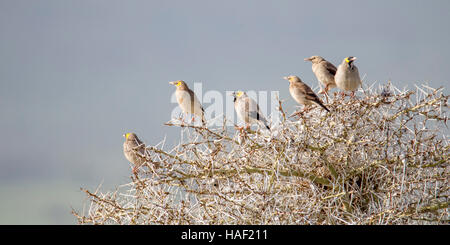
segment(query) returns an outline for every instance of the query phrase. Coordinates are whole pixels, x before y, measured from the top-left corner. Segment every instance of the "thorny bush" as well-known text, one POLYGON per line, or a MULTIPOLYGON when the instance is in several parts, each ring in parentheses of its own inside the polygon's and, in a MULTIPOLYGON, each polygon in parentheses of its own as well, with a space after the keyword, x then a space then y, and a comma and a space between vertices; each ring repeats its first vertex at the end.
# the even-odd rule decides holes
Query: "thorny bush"
POLYGON ((190 125, 173 120, 165 125, 181 128, 183 137, 178 145, 170 150, 164 149, 164 143, 146 147, 146 162, 132 178, 132 182, 107 192, 83 190, 89 198, 89 207, 81 211, 72 211, 80 224, 444 224, 449 222, 449 147, 447 119, 449 96, 443 94, 442 89, 433 89, 426 86, 419 87, 414 91, 403 91, 387 86, 366 90, 358 99, 342 98, 336 95, 327 106, 332 112, 328 113, 318 108, 302 113, 293 118, 286 115, 280 102, 281 123, 273 127, 272 133, 262 129, 254 131, 235 130, 226 127, 210 128, 190 125))

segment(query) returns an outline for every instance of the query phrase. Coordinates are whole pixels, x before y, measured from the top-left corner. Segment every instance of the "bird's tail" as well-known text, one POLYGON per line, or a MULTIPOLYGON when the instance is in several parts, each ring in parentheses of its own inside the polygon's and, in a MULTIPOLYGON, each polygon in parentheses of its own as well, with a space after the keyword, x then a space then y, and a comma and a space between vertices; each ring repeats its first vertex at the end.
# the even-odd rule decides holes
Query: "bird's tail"
POLYGON ((269 126, 268 127, 268 123, 267 120, 263 118, 261 121, 264 125, 269 131, 271 130, 269 126))
POLYGON ((319 100, 316 101, 317 103, 318 104, 328 112, 330 112, 330 110, 319 100))
POLYGON ((321 103, 320 105, 328 112, 330 112, 330 111, 326 106, 321 103))
POLYGON ((200 114, 202 122, 202 126, 206 126, 205 112, 202 106, 201 109, 201 116, 200 114))
POLYGON ((201 117, 202 117, 201 121, 202 119, 202 126, 206 126, 206 120, 204 114, 203 112, 201 117))

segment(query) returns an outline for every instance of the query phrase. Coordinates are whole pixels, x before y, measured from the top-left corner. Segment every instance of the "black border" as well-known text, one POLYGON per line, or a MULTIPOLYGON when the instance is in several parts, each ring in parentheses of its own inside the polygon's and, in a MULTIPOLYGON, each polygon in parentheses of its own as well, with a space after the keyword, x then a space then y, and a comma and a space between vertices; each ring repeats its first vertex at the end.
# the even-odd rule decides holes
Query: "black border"
POLYGON ((422 240, 428 244, 434 240, 443 241, 448 240, 448 235, 450 230, 448 225, 431 226, 417 226, 413 225, 399 226, 300 226, 288 225, 284 226, 268 225, 195 225, 191 226, 187 225, 131 226, 110 225, 106 226, 83 226, 69 225, 59 226, 47 225, 45 226, 0 226, 0 234, 3 239, 10 238, 17 240, 29 239, 34 242, 38 240, 65 242, 71 241, 88 242, 117 242, 122 239, 129 244, 136 240, 149 244, 161 243, 158 241, 184 243, 203 243, 210 244, 245 242, 268 243, 273 244, 280 241, 297 241, 301 243, 332 242, 359 243, 378 242, 417 242, 422 240), (215 238, 212 243, 207 240, 185 240, 181 238, 183 232, 191 230, 191 235, 195 232, 215 232, 215 238), (231 233, 231 231, 240 233, 241 237, 235 233, 235 239, 225 238, 225 232, 231 233), (260 240, 253 234, 253 239, 249 239, 250 231, 260 230, 260 240), (267 230, 267 239, 262 239, 262 230, 267 230), (243 236, 245 229, 247 236, 243 236), (223 234, 219 238, 218 234, 223 234))

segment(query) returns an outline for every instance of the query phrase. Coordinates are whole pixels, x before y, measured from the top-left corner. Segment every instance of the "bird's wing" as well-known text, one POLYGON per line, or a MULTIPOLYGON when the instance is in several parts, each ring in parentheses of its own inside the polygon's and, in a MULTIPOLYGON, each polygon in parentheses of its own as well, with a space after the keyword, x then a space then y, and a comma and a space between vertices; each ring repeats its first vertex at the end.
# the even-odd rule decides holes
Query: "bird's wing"
POLYGON ((204 113, 204 109, 203 106, 202 106, 194 92, 190 89, 188 87, 187 91, 190 97, 191 101, 191 105, 193 108, 198 107, 200 108, 203 113, 204 113))
POLYGON ((249 117, 256 119, 265 123, 266 125, 267 123, 267 122, 260 109, 259 105, 254 100, 249 97, 245 98, 247 99, 249 108, 249 117))
POLYGON ((257 120, 262 122, 266 125, 267 125, 267 121, 263 115, 262 116, 261 112, 257 111, 251 111, 250 113, 249 111, 249 116, 252 118, 258 119, 257 120))
POLYGON ((307 100, 312 101, 318 104, 322 107, 327 111, 329 112, 329 109, 323 105, 322 101, 320 99, 313 91, 309 86, 303 83, 299 84, 296 84, 296 93, 300 93, 305 95, 304 96, 307 100))
POLYGON ((136 145, 132 147, 132 151, 133 149, 136 153, 137 154, 142 157, 145 157, 146 155, 145 153, 146 147, 144 143, 136 137, 135 139, 135 143, 136 145))
POLYGON ((186 89, 186 91, 189 95, 190 101, 191 99, 191 104, 195 104, 198 100, 195 94, 192 90, 188 89, 186 89))
POLYGON ((337 68, 331 63, 327 61, 325 61, 325 65, 324 63, 326 70, 327 68, 327 71, 333 75, 335 75, 337 70, 337 68))
POLYGON ((298 83, 294 85, 301 91, 299 92, 303 93, 305 95, 306 99, 314 101, 320 100, 319 99, 318 97, 311 88, 306 84, 302 82, 303 83, 298 83))
POLYGON ((143 145, 144 143, 136 136, 135 135, 135 140, 138 146, 139 145, 143 145))

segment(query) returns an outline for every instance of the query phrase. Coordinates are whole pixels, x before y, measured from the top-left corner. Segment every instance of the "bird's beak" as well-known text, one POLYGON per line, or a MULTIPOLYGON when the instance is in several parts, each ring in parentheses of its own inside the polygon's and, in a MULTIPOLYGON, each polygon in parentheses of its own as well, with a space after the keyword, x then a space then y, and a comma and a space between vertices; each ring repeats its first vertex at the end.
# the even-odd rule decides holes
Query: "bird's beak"
POLYGON ((177 83, 175 81, 171 81, 171 82, 168 83, 174 85, 177 83))
POLYGON ((358 58, 354 57, 350 59, 350 61, 354 61, 358 58))
POLYGON ((310 58, 306 58, 303 60, 308 61, 312 61, 312 59, 310 58))
POLYGON ((289 77, 285 76, 282 78, 289 81, 289 77))
POLYGON ((121 136, 125 137, 127 135, 124 134, 121 136))

